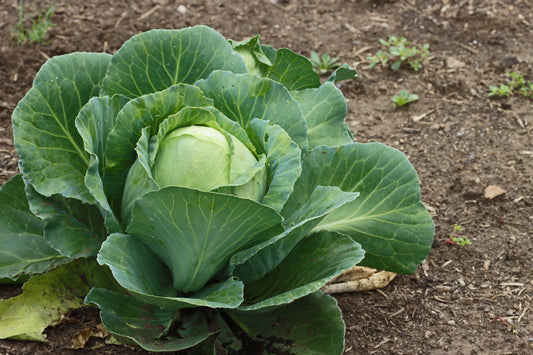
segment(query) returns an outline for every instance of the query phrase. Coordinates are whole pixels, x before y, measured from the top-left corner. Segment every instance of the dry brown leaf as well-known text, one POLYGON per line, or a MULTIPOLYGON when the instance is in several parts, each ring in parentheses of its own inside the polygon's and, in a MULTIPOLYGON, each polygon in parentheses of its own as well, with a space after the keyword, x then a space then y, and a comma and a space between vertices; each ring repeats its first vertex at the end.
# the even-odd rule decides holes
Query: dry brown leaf
POLYGON ((502 195, 506 193, 507 192, 498 186, 494 185, 488 185, 485 190, 484 197, 487 199, 493 199, 498 196, 502 195))
POLYGON ((84 348, 90 337, 106 338, 109 334, 103 325, 100 323, 96 325, 88 327, 73 336, 72 341, 72 349, 79 349, 84 348))

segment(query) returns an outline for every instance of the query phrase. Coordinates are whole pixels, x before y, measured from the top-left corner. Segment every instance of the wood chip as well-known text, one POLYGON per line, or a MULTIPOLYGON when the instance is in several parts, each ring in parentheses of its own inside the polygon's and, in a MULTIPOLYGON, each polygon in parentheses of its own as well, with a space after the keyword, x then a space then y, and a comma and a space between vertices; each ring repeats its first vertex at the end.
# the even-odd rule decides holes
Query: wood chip
POLYGON ((491 262, 490 258, 489 260, 485 260, 483 267, 486 270, 488 270, 490 266, 491 262))
POLYGON ((459 45, 460 46, 466 50, 469 51, 474 54, 477 54, 478 52, 477 50, 470 47, 461 43, 458 43, 459 45))
POLYGON ((419 115, 411 118, 413 122, 418 122, 420 121, 432 113, 436 111, 436 109, 433 109, 426 112, 419 115))
POLYGON ((356 32, 357 32, 356 28, 350 24, 346 23, 345 22, 344 27, 351 32, 355 33, 356 32))
POLYGON ((462 68, 466 66, 467 65, 463 62, 452 57, 447 57, 446 60, 446 64, 449 69, 453 69, 462 68))
POLYGON ((523 283, 513 282, 503 282, 505 283, 501 283, 501 286, 507 286, 520 287, 524 287, 524 284, 523 283))
POLYGON ((142 20, 150 16, 151 15, 160 8, 160 5, 156 5, 151 9, 149 10, 139 17, 139 20, 142 20))
POLYGON ((485 190, 484 197, 487 199, 493 199, 498 196, 502 195, 506 193, 507 192, 498 186, 494 185, 489 185, 491 186, 487 186, 485 190))
POLYGON ((368 47, 364 47, 358 50, 353 54, 356 56, 358 56, 363 53, 371 49, 371 47, 367 46, 368 47))

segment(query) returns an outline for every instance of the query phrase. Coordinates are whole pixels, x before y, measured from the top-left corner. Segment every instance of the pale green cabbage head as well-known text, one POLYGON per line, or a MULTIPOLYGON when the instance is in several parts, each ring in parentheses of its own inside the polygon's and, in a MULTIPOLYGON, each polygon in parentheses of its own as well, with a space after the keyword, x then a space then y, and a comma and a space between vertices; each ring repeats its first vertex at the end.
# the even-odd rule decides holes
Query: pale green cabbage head
POLYGON ((206 126, 192 125, 174 129, 161 139, 154 154, 153 163, 149 171, 137 160, 129 171, 126 181, 123 195, 122 210, 123 218, 129 221, 133 205, 136 199, 142 197, 146 192, 170 186, 186 187, 203 191, 223 191, 239 197, 261 202, 266 192, 267 178, 266 166, 263 159, 258 160, 252 152, 238 139, 227 131, 206 126))

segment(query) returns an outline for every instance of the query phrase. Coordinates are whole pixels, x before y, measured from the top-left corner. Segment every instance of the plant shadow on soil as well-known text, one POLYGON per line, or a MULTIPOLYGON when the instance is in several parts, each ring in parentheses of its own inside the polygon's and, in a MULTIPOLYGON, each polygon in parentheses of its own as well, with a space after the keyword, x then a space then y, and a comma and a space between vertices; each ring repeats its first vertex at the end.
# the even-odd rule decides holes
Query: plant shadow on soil
MULTIPOLYGON (((310 0, 233 1, 210 0, 186 3, 186 13, 178 12, 178 2, 170 0, 151 0, 133 4, 121 1, 87 0, 82 3, 57 0, 49 41, 39 45, 27 43, 20 45, 8 38, 17 21, 18 1, 9 0, 0 3, 0 185, 17 172, 17 156, 13 146, 10 117, 16 104, 29 89, 36 72, 48 57, 75 51, 112 52, 133 35, 154 28, 179 28, 199 24, 211 26, 228 38, 240 40, 259 33, 263 43, 279 48, 286 47, 308 57, 311 51, 329 54, 357 68, 360 78, 340 85, 348 101, 348 122, 358 142, 379 141, 403 151, 417 170, 421 181, 422 199, 432 214, 436 225, 436 234, 431 254, 414 275, 400 275, 385 289, 361 293, 336 295, 346 323, 345 354, 524 354, 533 351, 533 152, 531 129, 533 122, 533 101, 517 95, 503 100, 488 98, 488 86, 507 82, 506 73, 514 71, 533 81, 533 3, 523 0, 427 0, 386 1, 310 0), (382 49, 378 39, 403 35, 415 44, 429 43, 432 57, 418 73, 405 68, 395 71, 378 66, 367 70, 367 57, 382 49), (389 101, 400 89, 417 94, 420 100, 397 111, 389 101), (458 223, 465 229, 459 234, 472 240, 471 246, 459 247, 444 243, 458 223), (505 194, 492 199, 484 198, 484 190, 491 184, 505 189, 505 194), (495 317, 501 317, 515 325, 516 332, 510 331, 495 317)), ((97 309, 85 308, 70 312, 58 326, 47 329, 48 344, 0 340, 0 353, 85 353, 120 354, 145 352, 133 347, 106 345, 102 339, 91 338, 82 350, 72 350, 72 336, 99 323, 97 309)), ((11 297, 20 291, 16 286, 0 286, 0 299, 11 297)), ((51 1, 26 1, 29 12, 36 12, 51 1)))

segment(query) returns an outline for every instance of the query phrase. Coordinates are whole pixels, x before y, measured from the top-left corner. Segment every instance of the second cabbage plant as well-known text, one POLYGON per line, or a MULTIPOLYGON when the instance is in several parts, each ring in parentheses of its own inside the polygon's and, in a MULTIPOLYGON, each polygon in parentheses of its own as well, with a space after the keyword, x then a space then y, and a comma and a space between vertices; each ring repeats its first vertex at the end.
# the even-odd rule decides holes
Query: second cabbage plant
POLYGON ((354 71, 343 65, 323 84, 307 59, 289 50, 260 45, 257 37, 243 42, 228 41, 209 27, 198 26, 179 30, 154 30, 131 37, 115 54, 75 53, 52 58, 41 68, 30 91, 18 105, 13 115, 14 142, 20 157, 20 172, 0 190, 0 198, 18 202, 2 208, 2 248, 18 253, 18 260, 0 257, 0 277, 13 278, 46 272, 58 265, 81 258, 94 259, 114 276, 120 289, 92 288, 85 301, 100 307, 103 324, 114 334, 155 352, 194 349, 204 354, 223 347, 231 353, 243 350, 242 339, 251 339, 272 352, 342 354, 345 327, 335 299, 319 291, 328 281, 356 264, 402 273, 412 273, 429 252, 435 226, 421 201, 417 174, 403 153, 379 143, 355 143, 345 120, 347 104, 335 82, 354 76, 354 71))

